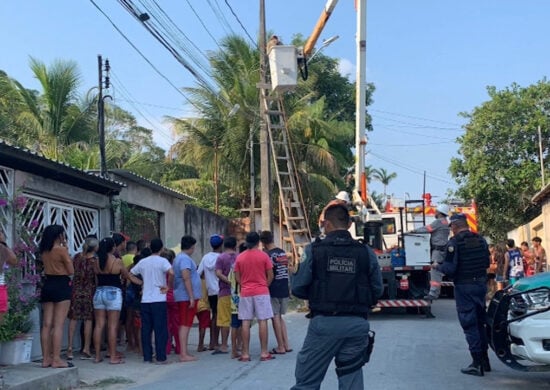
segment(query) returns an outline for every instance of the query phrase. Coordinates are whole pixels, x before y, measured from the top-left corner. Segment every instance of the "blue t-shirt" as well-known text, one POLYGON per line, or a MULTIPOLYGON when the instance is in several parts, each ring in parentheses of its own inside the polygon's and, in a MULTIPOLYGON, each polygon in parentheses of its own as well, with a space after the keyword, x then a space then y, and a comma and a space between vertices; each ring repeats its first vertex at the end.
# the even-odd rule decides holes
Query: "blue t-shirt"
POLYGON ((184 284, 182 275, 182 271, 186 269, 190 270, 191 282, 195 301, 202 297, 202 290, 201 281, 197 271, 196 265, 192 258, 185 253, 181 252, 176 257, 173 262, 174 276, 174 298, 176 302, 185 301, 189 301, 190 299, 184 284))
POLYGON ((524 270, 523 265, 522 254, 518 248, 515 248, 508 250, 509 258, 509 278, 520 278, 524 276, 524 270))

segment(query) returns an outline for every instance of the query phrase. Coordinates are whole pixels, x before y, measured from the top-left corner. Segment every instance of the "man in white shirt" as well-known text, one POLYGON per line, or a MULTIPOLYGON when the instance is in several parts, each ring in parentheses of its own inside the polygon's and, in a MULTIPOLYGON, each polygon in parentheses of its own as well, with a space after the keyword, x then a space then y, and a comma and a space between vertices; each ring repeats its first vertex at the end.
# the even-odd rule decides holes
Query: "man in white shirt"
POLYGON ((141 307, 141 318, 142 324, 141 333, 144 361, 147 362, 152 362, 152 333, 155 332, 155 351, 157 364, 167 364, 166 347, 168 335, 167 324, 167 314, 166 293, 168 289, 167 285, 172 283, 173 275, 172 267, 166 258, 160 256, 163 246, 162 240, 158 239, 151 240, 150 247, 152 255, 139 261, 130 271, 133 275, 141 275, 143 281, 141 307))
POLYGON ((223 241, 223 236, 217 234, 210 236, 210 244, 213 250, 204 255, 199 265, 198 270, 199 276, 204 277, 206 283, 208 294, 208 299, 211 310, 210 341, 209 350, 216 350, 219 346, 219 329, 216 323, 217 321, 217 304, 219 288, 219 280, 216 274, 216 270, 215 268, 217 259, 222 251, 223 241))

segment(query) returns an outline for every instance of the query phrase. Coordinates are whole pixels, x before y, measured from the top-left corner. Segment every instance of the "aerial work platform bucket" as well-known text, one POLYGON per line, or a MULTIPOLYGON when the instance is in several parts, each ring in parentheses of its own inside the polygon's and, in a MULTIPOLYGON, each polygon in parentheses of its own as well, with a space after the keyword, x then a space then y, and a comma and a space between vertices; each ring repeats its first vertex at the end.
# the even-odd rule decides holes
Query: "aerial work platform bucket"
POLYGON ((279 92, 291 90, 295 88, 297 84, 297 52, 295 46, 289 45, 277 45, 272 47, 268 54, 271 78, 272 90, 275 92, 279 92))

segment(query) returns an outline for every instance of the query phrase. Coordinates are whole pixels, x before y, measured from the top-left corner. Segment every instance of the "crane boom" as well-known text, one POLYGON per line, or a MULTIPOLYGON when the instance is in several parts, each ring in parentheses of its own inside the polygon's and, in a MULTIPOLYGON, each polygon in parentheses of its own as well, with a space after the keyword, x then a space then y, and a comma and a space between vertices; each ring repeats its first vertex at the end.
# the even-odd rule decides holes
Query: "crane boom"
POLYGON ((338 2, 338 0, 328 0, 316 24, 312 33, 304 45, 303 54, 306 58, 310 56, 317 41, 319 37, 334 9, 338 2))

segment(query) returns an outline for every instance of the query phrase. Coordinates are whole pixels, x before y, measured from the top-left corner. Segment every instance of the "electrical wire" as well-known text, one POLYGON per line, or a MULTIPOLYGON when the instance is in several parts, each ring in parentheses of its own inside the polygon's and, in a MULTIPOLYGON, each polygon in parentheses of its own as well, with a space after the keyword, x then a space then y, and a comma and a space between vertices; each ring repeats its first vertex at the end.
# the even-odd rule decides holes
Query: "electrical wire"
POLYGON ((148 19, 143 17, 144 13, 139 10, 131 0, 118 0, 121 5, 140 23, 142 24, 144 28, 152 34, 172 55, 179 63, 193 75, 200 85, 212 91, 214 90, 208 81, 166 40, 166 39, 157 29, 153 24, 148 22, 148 19))
MULTIPOLYGON (((418 175, 423 176, 425 171, 427 172, 427 170, 416 169, 394 159, 390 159, 371 151, 367 154, 374 157, 389 164, 394 165, 401 168, 418 175)), ((426 176, 431 178, 437 181, 452 185, 456 184, 441 176, 426 173, 426 176)))
POLYGON ((207 3, 216 17, 220 22, 220 24, 225 31, 227 36, 228 35, 235 35, 235 33, 228 22, 223 12, 219 7, 220 6, 216 3, 215 2, 216 6, 214 6, 211 0, 207 0, 207 3))
POLYGON ((89 0, 98 10, 111 24, 115 29, 128 43, 152 68, 156 73, 160 76, 171 86, 190 104, 199 110, 199 107, 179 88, 165 75, 146 57, 128 37, 124 34, 107 14, 98 6, 94 0, 89 0))
POLYGON ((406 134, 421 137, 424 139, 428 138, 435 139, 439 139, 444 141, 448 141, 449 143, 454 142, 457 140, 454 138, 450 138, 442 137, 435 135, 428 135, 420 133, 418 133, 410 131, 398 130, 394 129, 390 126, 384 125, 372 125, 377 129, 383 129, 400 134, 406 134))
POLYGON ((369 145, 385 147, 410 147, 425 146, 429 146, 447 144, 454 144, 454 142, 439 142, 427 143, 423 143, 415 144, 417 143, 405 144, 388 144, 374 143, 370 142, 368 143, 369 145))
POLYGON ((152 126, 151 130, 155 130, 167 140, 173 143, 174 141, 171 135, 167 134, 165 130, 160 128, 152 122, 149 118, 155 117, 144 108, 141 109, 134 101, 132 96, 128 90, 117 75, 111 69, 111 74, 113 78, 113 88, 115 91, 115 85, 119 87, 118 90, 126 100, 141 117, 148 123, 152 126), (142 111, 142 109, 147 114, 146 116, 142 111))
POLYGON ((195 64, 199 68, 211 78, 213 77, 209 72, 208 61, 208 57, 173 21, 170 17, 158 4, 155 0, 140 0, 140 2, 144 7, 153 20, 156 20, 159 26, 176 46, 178 46, 195 64), (202 58, 196 56, 197 52, 202 58), (190 46, 191 46, 195 49, 193 50, 190 46))
POLYGON ((127 101, 125 102, 131 103, 135 103, 140 105, 152 107, 156 108, 160 108, 168 110, 177 111, 184 111, 184 109, 180 108, 161 105, 133 100, 128 100, 119 98, 118 100, 127 101))
POLYGON ((370 111, 378 112, 383 114, 387 114, 404 117, 408 118, 421 120, 431 122, 445 124, 454 126, 459 127, 461 127, 461 125, 456 123, 449 122, 431 119, 403 114, 397 113, 381 110, 369 108, 369 112, 370 111))
POLYGON ((207 27, 203 20, 202 19, 198 14, 194 8, 191 4, 189 0, 186 0, 187 3, 190 8, 203 27, 204 29, 220 50, 222 49, 216 39, 207 27))
POLYGON ((253 39, 244 25, 230 4, 228 0, 225 0, 225 3, 239 24, 244 31, 251 42, 252 42, 253 46, 257 47, 257 42, 253 39))
POLYGON ((372 117, 390 121, 406 125, 413 127, 418 127, 435 129, 439 130, 463 132, 463 129, 459 127, 448 127, 434 126, 404 121, 392 118, 390 118, 378 115, 371 114, 372 117))

